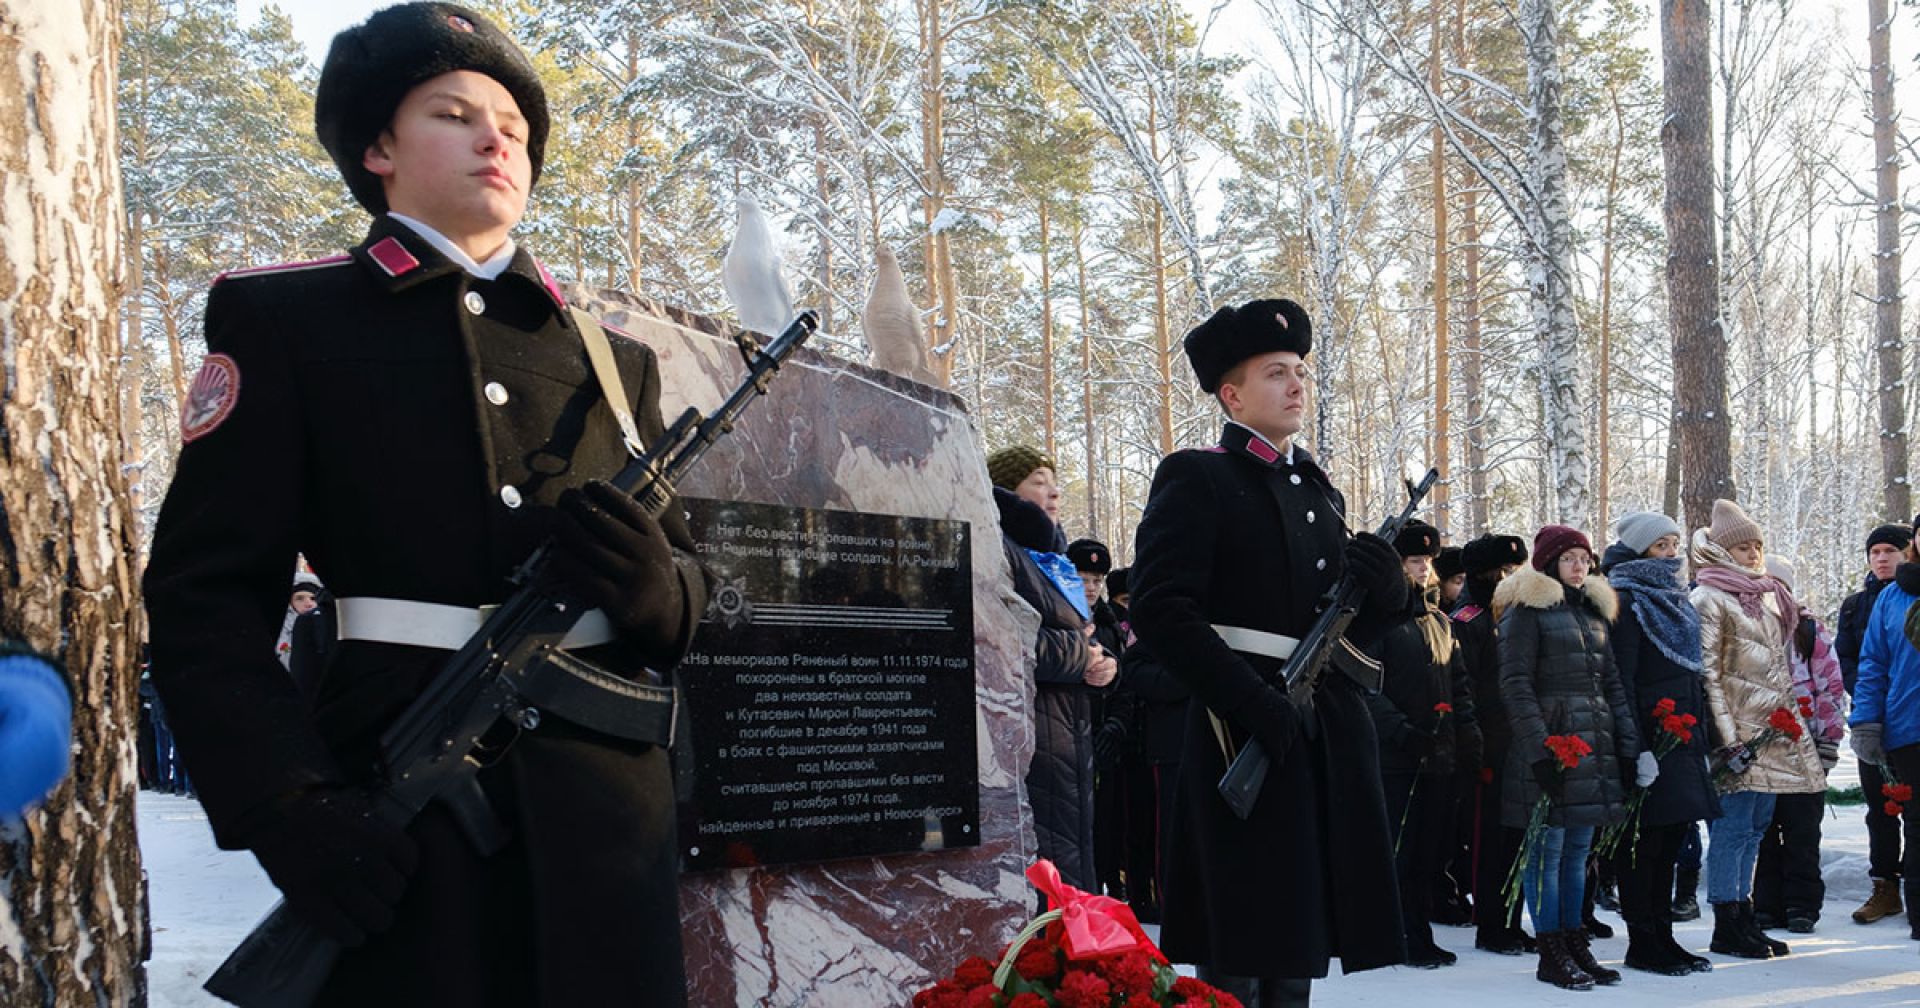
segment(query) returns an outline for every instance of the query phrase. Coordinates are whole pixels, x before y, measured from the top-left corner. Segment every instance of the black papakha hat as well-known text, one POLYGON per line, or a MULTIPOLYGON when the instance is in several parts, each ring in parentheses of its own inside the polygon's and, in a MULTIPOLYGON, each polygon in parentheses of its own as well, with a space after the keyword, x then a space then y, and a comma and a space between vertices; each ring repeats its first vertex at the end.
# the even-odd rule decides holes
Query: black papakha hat
POLYGON ((1442 581, 1461 574, 1465 572, 1463 548, 1456 545, 1443 547, 1439 552, 1434 564, 1437 575, 1442 581))
POLYGON ((1223 307, 1185 336, 1183 348, 1203 390, 1210 394, 1216 393, 1225 374, 1240 362, 1258 354, 1291 351, 1304 358, 1310 353, 1312 345, 1312 325, 1304 309, 1294 301, 1283 299, 1262 299, 1237 307, 1223 307))
POLYGON ((1480 575, 1498 569, 1507 564, 1525 565, 1528 561, 1529 554, 1525 541, 1517 536, 1488 534, 1471 541, 1464 546, 1462 556, 1465 571, 1470 576, 1480 575))
POLYGON ((1095 573, 1104 575, 1111 570, 1111 553, 1104 544, 1092 539, 1081 539, 1068 544, 1066 555, 1077 571, 1095 573))
POLYGON ((1401 557, 1423 556, 1432 557, 1440 553, 1440 535, 1437 529, 1431 525, 1417 519, 1411 519, 1394 538, 1394 547, 1401 557))
POLYGON ((395 110, 414 87, 441 74, 463 70, 481 73, 499 82, 513 97, 527 123, 527 150, 533 182, 540 176, 550 121, 544 90, 530 62, 515 43, 479 13, 448 3, 424 2, 395 5, 376 12, 362 24, 338 33, 331 43, 315 96, 315 135, 332 158, 356 200, 372 214, 384 214, 388 208, 381 179, 363 166, 365 152, 391 124, 395 110))

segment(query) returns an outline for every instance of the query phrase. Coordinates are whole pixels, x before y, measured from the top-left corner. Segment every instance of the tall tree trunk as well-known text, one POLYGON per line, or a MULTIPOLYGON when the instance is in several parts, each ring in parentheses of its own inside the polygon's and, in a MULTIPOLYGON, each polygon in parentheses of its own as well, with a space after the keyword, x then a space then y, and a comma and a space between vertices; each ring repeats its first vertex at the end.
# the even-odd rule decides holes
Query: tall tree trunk
POLYGON ((1910 490, 1900 279, 1900 204, 1896 114, 1893 106, 1894 80, 1890 42, 1891 18, 1887 0, 1867 0, 1870 29, 1870 85, 1876 171, 1875 337, 1879 387, 1880 441, 1885 518, 1904 521, 1913 513, 1910 490))
POLYGON ((1610 443, 1612 291, 1616 204, 1619 188, 1619 170, 1625 144, 1624 116, 1617 88, 1609 88, 1609 94, 1616 132, 1615 142, 1610 154, 1603 222, 1600 287, 1599 348, 1596 361, 1598 406, 1597 499, 1598 512, 1596 529, 1604 535, 1610 524, 1610 443))
MULTIPOLYGON (((622 188, 625 205, 626 289, 634 295, 644 295, 642 276, 641 220, 644 203, 637 178, 630 177, 622 188)), ((640 74, 639 59, 640 46, 635 30, 629 29, 626 41, 626 63, 623 84, 630 88, 640 74)), ((640 123, 630 115, 626 124, 626 149, 630 151, 638 146, 640 139, 640 123)))
POLYGON ((1591 377, 1581 374, 1580 345, 1571 280, 1572 225, 1566 195, 1567 156, 1564 146, 1560 95, 1562 86, 1553 0, 1523 0, 1519 9, 1528 67, 1529 171, 1535 191, 1529 210, 1533 233, 1529 249, 1528 280, 1533 321, 1543 354, 1541 377, 1555 520, 1582 526, 1592 518, 1591 482, 1586 431, 1585 383, 1591 377))
MULTIPOLYGON (((1163 205, 1157 199, 1152 201, 1150 228, 1150 263, 1154 308, 1154 341, 1158 383, 1158 431, 1159 449, 1162 456, 1171 454, 1175 448, 1172 412, 1172 381, 1170 337, 1164 244, 1165 217, 1163 205)), ((1158 118, 1154 94, 1150 91, 1148 97, 1148 135, 1152 159, 1157 164, 1159 160, 1158 118)))
POLYGON ((1097 539, 1100 534, 1100 527, 1097 488, 1099 484, 1095 432, 1092 325, 1089 307, 1089 288, 1083 244, 1084 224, 1075 222, 1073 238, 1079 317, 1083 432, 1086 472, 1087 518, 1090 536, 1097 539))
POLYGON ((944 162, 944 30, 942 26, 942 0, 921 0, 920 20, 922 35, 922 166, 926 189, 922 204, 927 232, 925 255, 927 279, 932 296, 933 309, 928 315, 929 366, 942 386, 949 385, 960 329, 959 306, 946 229, 938 226, 947 190, 944 162))
POLYGON ((1669 246, 1667 280, 1674 367, 1675 407, 1673 421, 1681 481, 1679 514, 1687 528, 1703 527, 1710 519, 1713 499, 1733 496, 1726 376, 1727 344, 1719 314, 1712 150, 1710 16, 1706 0, 1662 0, 1664 112, 1662 143, 1666 181, 1665 218, 1669 246))
POLYGON ((121 465, 120 342, 116 322, 125 220, 116 161, 114 94, 118 45, 116 5, 108 0, 49 4, 35 0, 0 0, 0 108, 14 111, 0 117, 0 191, 9 210, 0 223, 0 333, 6 389, 0 407, 0 633, 57 656, 73 686, 75 719, 70 778, 19 828, 0 835, 0 1005, 135 1005, 144 1003, 145 914, 134 821, 135 654, 142 631, 135 566, 137 530, 121 465))
MULTIPOLYGON (((1462 311, 1459 349, 1463 395, 1466 401, 1465 426, 1465 456, 1469 502, 1469 531, 1473 536, 1490 532, 1491 517, 1488 493, 1480 273, 1480 238, 1477 181, 1471 174, 1461 188, 1463 271, 1459 305, 1462 311)), ((1457 61, 1464 66, 1469 62, 1466 34, 1466 0, 1457 0, 1454 17, 1454 45, 1457 61)))
POLYGON ((1054 344, 1050 250, 1050 220, 1048 204, 1043 198, 1038 207, 1041 285, 1042 401, 1044 450, 1047 457, 1057 459, 1056 439, 1054 344))
MULTIPOLYGON (((1450 530, 1450 486, 1452 479, 1449 462, 1450 377, 1449 326, 1449 227, 1444 133, 1436 122, 1430 136, 1430 159, 1433 207, 1434 255, 1432 278, 1434 310, 1434 423, 1431 463, 1443 476, 1434 489, 1434 523, 1444 537, 1450 530)), ((1443 94, 1442 4, 1433 3, 1430 10, 1429 88, 1436 97, 1443 94)))

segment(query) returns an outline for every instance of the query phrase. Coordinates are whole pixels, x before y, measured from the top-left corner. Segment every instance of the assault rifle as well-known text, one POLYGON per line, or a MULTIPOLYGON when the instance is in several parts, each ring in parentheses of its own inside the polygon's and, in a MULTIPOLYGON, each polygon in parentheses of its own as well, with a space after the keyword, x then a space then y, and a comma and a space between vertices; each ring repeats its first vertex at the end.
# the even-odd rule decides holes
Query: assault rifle
MULTIPOLYGON (((1358 679, 1370 674, 1377 690, 1377 664, 1359 652, 1344 636, 1366 594, 1349 571, 1331 588, 1323 600, 1322 611, 1310 631, 1295 646, 1284 667, 1281 679, 1285 692, 1297 710, 1310 717, 1313 695, 1328 665, 1340 666, 1358 679)), ((1239 751, 1216 787, 1234 814, 1244 820, 1250 816, 1272 762, 1258 739, 1250 739, 1239 751)), ((1400 513, 1387 519, 1374 534, 1391 544, 1409 520, 1440 475, 1431 467, 1418 484, 1405 480, 1409 501, 1400 513)))
MULTIPOLYGON (((524 731, 537 727, 544 709, 564 719, 620 737, 670 742, 677 708, 673 688, 629 681, 561 649, 562 642, 588 608, 546 577, 552 541, 536 549, 511 577, 516 587, 381 737, 385 781, 372 792, 376 813, 395 826, 405 826, 431 802, 442 801, 481 854, 497 853, 508 838, 479 787, 481 741, 503 722, 524 731)), ((807 310, 763 348, 744 332, 735 337, 749 368, 744 379, 710 417, 689 407, 651 448, 639 453, 610 481, 658 519, 671 500, 675 485, 722 435, 729 433, 749 402, 766 391, 774 373, 817 329, 817 315, 807 310)), ((340 946, 294 914, 281 901, 204 984, 209 993, 245 1008, 305 1008, 313 1002, 340 954, 340 946)))

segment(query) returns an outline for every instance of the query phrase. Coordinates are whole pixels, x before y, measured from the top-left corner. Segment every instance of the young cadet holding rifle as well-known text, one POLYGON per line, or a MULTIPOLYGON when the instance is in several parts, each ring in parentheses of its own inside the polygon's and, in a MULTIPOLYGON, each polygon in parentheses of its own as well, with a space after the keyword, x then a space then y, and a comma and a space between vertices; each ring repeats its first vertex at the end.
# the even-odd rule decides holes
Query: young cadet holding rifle
POLYGON ((1220 310, 1186 336, 1183 346, 1203 389, 1218 398, 1230 418, 1216 448, 1179 451, 1161 461, 1136 535, 1132 612, 1137 639, 1193 690, 1165 866, 1163 948, 1174 961, 1198 964, 1202 978, 1261 1008, 1308 1003, 1311 978, 1324 977, 1334 956, 1348 972, 1399 963, 1405 956, 1376 741, 1361 682, 1345 668, 1328 668, 1304 710, 1296 707, 1276 680, 1295 644, 1314 626, 1322 596, 1349 572, 1365 593, 1356 628, 1376 634, 1404 604, 1407 587, 1394 547, 1371 533, 1348 537, 1344 498, 1303 448, 1291 441, 1305 423, 1312 332, 1306 312, 1289 300, 1262 300, 1220 310), (1236 814, 1215 787, 1235 756, 1256 740, 1273 761, 1247 819, 1236 814))

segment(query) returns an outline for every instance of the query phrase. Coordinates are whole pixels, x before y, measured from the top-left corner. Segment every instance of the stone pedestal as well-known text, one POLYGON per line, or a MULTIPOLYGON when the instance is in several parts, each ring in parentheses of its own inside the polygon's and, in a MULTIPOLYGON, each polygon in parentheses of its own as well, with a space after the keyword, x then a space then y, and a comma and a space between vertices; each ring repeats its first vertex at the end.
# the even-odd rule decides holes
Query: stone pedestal
MULTIPOLYGON (((1011 592, 981 445, 959 398, 891 374, 805 348, 775 376, 770 395, 752 406, 738 430, 715 447, 680 491, 692 496, 958 520, 971 523, 981 844, 973 849, 687 874, 682 883, 682 909, 691 1004, 698 1006, 896 1006, 970 955, 992 955, 1032 913, 1034 897, 1022 874, 1034 857, 1032 821, 1021 782, 1032 752, 1030 667, 1038 617, 1011 592)), ((578 303, 654 348, 663 366, 663 414, 669 424, 687 405, 709 409, 736 385, 744 370, 728 325, 626 294, 573 291, 578 303)))

